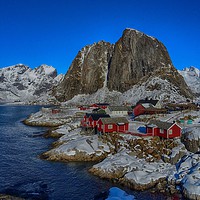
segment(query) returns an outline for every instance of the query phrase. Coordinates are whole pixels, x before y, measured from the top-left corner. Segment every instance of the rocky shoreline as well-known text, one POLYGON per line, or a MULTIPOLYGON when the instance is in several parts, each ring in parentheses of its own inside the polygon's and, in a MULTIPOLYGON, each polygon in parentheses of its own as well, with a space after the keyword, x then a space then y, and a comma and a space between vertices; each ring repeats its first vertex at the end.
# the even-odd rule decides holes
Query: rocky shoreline
MULTIPOLYGON (((69 110, 69 115, 65 115, 67 122, 58 127, 54 128, 45 135, 47 137, 53 137, 59 139, 53 144, 53 148, 48 151, 43 153, 40 157, 47 160, 66 162, 75 161, 96 162, 97 164, 93 165, 89 172, 101 178, 107 179, 135 190, 150 190, 153 192, 162 192, 170 195, 183 193, 181 194, 190 199, 200 200, 200 194, 198 193, 200 177, 199 173, 200 167, 200 155, 188 151, 180 139, 172 140, 162 140, 158 137, 152 137, 140 138, 142 137, 116 133, 101 135, 102 136, 95 135, 88 131, 81 129, 80 124, 80 117, 77 117, 76 113, 79 110, 69 110), (193 183, 193 189, 192 189, 191 189, 193 183)), ((46 125, 51 122, 52 128, 55 123, 50 115, 46 116, 40 113, 40 117, 38 119, 38 112, 26 120, 26 124, 34 125, 35 124, 42 123, 46 125)), ((56 117, 56 123, 58 122, 56 117)))
POLYGON ((170 194, 179 193, 179 191, 175 189, 175 185, 167 179, 170 173, 174 167, 170 164, 166 164, 162 162, 157 163, 153 162, 154 163, 148 163, 143 159, 139 159, 135 157, 128 155, 127 152, 125 152, 118 154, 120 153, 114 155, 107 158, 103 161, 93 166, 89 171, 93 174, 98 176, 102 178, 110 179, 110 180, 118 183, 128 187, 134 190, 144 191, 145 190, 154 189, 154 191, 166 193, 170 194), (158 168, 162 168, 165 170, 158 170, 158 168))
POLYGON ((25 199, 18 197, 13 196, 5 194, 0 194, 0 200, 25 200, 25 199))

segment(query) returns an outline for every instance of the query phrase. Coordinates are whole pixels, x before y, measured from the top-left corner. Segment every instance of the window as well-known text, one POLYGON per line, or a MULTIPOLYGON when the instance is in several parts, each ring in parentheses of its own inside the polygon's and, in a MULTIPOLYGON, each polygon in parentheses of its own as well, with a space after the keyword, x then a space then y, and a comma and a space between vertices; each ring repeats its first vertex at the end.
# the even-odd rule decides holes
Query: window
POLYGON ((174 133, 173 132, 170 128, 169 133, 170 134, 174 133))
POLYGON ((108 125, 108 129, 112 129, 113 127, 112 123, 111 125, 108 125))
POLYGON ((160 133, 164 134, 162 133, 164 133, 164 129, 160 129, 160 133))

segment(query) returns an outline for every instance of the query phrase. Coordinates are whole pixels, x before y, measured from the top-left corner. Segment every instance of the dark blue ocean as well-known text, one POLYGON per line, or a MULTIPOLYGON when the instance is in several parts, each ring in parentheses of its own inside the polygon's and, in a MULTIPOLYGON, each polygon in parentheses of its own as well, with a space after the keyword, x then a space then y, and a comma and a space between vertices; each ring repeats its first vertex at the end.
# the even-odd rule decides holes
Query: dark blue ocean
POLYGON ((37 106, 14 106, 0 105, 0 193, 4 193, 22 197, 26 199, 57 200, 86 200, 95 199, 103 192, 108 191, 110 187, 117 186, 125 190, 129 193, 134 195, 138 199, 146 199, 150 200, 167 199, 166 195, 158 194, 152 194, 149 192, 142 192, 130 191, 129 189, 121 187, 106 180, 103 180, 88 173, 88 169, 92 166, 92 163, 63 163, 46 161, 39 158, 38 155, 50 148, 50 144, 55 140, 49 139, 45 139, 39 135, 45 132, 48 128, 26 126, 21 122, 30 114, 37 111, 41 108, 37 106))

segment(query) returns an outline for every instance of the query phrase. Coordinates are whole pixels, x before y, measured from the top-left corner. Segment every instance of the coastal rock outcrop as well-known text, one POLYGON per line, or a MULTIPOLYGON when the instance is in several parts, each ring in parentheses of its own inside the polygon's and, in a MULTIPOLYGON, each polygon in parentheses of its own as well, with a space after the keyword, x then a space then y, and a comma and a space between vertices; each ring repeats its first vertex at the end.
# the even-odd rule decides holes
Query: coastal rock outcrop
MULTIPOLYGON (((72 115, 74 114, 75 110, 71 109, 60 109, 46 108, 42 107, 41 110, 35 113, 30 115, 28 118, 23 121, 24 123, 25 124, 31 126, 36 126, 53 127, 57 127, 62 125, 68 122, 72 122, 72 115), (56 110, 56 113, 54 113, 54 110, 56 110)), ((78 121, 78 118, 77 119, 78 121)))
POLYGON ((3 200, 26 200, 23 198, 17 197, 9 195, 4 194, 0 194, 0 199, 3 200))
POLYGON ((102 178, 106 178, 117 181, 125 185, 137 190, 145 190, 151 188, 155 186, 159 183, 161 183, 166 180, 166 178, 175 168, 175 166, 171 165, 172 164, 161 162, 163 161, 158 162, 154 162, 150 163, 145 161, 145 159, 138 159, 136 156, 128 155, 127 152, 121 152, 114 155, 112 155, 103 160, 102 162, 95 165, 89 170, 92 174, 97 175, 102 178))
POLYGON ((190 154, 190 155, 183 157, 179 163, 177 163, 177 172, 176 176, 177 178, 176 182, 180 184, 183 190, 184 195, 188 198, 194 200, 199 200, 200 198, 200 193, 199 195, 200 187, 200 154, 190 154))
POLYGON ((104 159, 110 153, 110 149, 108 145, 101 142, 96 138, 99 136, 86 136, 80 135, 79 131, 81 130, 77 129, 75 131, 71 131, 66 134, 65 134, 64 138, 61 137, 57 143, 56 148, 42 154, 41 157, 47 159, 47 160, 60 161, 65 161, 63 162, 72 161, 100 161, 104 159))
MULTIPOLYGON (((169 151, 171 152, 167 155, 165 153, 165 156, 164 154, 162 158, 164 162, 168 162, 174 165, 183 157, 188 153, 186 148, 184 144, 180 142, 182 141, 178 140, 177 139, 176 144, 177 145, 171 146, 173 148, 169 151)), ((173 145, 173 141, 171 141, 171 145, 169 142, 169 146, 172 145, 173 145)))

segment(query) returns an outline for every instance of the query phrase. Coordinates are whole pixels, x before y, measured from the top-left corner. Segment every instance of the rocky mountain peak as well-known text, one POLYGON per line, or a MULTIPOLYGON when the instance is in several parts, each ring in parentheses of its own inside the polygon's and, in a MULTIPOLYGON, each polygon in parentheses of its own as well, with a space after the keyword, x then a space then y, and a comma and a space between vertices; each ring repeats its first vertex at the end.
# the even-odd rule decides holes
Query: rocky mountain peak
MULTIPOLYGON (((183 79, 174 67, 166 48, 162 43, 155 38, 133 29, 128 28, 123 31, 122 37, 113 45, 103 41, 84 47, 76 56, 63 80, 54 91, 56 98, 61 101, 66 101, 79 94, 90 94, 94 93, 99 89, 106 87, 111 91, 117 91, 123 93, 131 89, 135 85, 140 85, 154 77, 158 77, 161 79, 166 80, 177 88, 179 94, 189 98, 193 95, 183 79)), ((150 88, 152 90, 157 90, 161 87, 158 83, 150 88)))
POLYGON ((57 70, 51 66, 45 65, 47 64, 43 64, 33 70, 34 72, 34 73, 42 75, 49 76, 53 78, 55 78, 57 75, 57 70))
POLYGON ((190 72, 188 73, 192 76, 195 76, 200 77, 200 70, 197 68, 193 66, 189 66, 191 67, 187 67, 183 69, 183 71, 188 72, 190 72))
MULTIPOLYGON (((176 87, 180 95, 191 98, 193 95, 191 91, 186 84, 184 80, 180 75, 173 65, 167 50, 165 46, 159 41, 155 38, 133 29, 125 29, 121 38, 116 42, 108 77, 108 88, 111 90, 116 90, 122 92, 124 92, 130 89, 135 85, 140 85, 148 80, 149 78, 158 77, 164 80, 166 79, 176 87)), ((156 83, 156 88, 154 85, 151 89, 158 90, 162 86, 156 83)))
POLYGON ((14 73, 21 73, 21 74, 30 69, 29 67, 23 64, 17 64, 15 65, 14 65, 6 67, 7 71, 12 71, 14 73))
POLYGON ((122 92, 126 91, 131 88, 134 84, 138 83, 142 79, 147 79, 151 75, 156 73, 157 74, 167 70, 172 67, 172 63, 169 56, 167 51, 164 45, 156 39, 152 37, 148 36, 143 33, 133 29, 125 29, 121 38, 116 42, 113 55, 112 60, 110 67, 108 79, 109 81, 108 85, 109 89, 113 90, 117 90, 122 92))
POLYGON ((9 67, 7 67, 0 69, 0 102, 15 102, 13 101, 22 102, 27 102, 32 101, 39 100, 39 98, 43 98, 43 102, 47 100, 48 94, 51 89, 53 86, 58 84, 58 83, 62 78, 60 75, 58 78, 56 69, 51 66, 43 65, 40 66, 34 69, 32 69, 25 65, 21 64, 17 64, 9 67))
POLYGON ((76 95, 81 94, 91 94, 95 92, 100 88, 107 86, 107 78, 108 68, 112 57, 113 51, 114 46, 108 42, 101 41, 90 45, 88 45, 81 49, 73 61, 64 79, 58 87, 53 91, 58 100, 63 101, 67 99, 70 99, 76 95))

